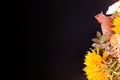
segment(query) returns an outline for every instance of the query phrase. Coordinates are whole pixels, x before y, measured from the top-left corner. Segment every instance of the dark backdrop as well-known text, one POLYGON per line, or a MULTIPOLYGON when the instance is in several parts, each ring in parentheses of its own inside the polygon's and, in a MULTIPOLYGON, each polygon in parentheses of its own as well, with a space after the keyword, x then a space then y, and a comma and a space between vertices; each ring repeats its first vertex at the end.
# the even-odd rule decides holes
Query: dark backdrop
MULTIPOLYGON (((111 5, 116 0, 47 0, 41 0, 43 1, 37 0, 33 0, 25 1, 27 0, 21 1, 16 1, 16 14, 12 13, 11 14, 9 19, 8 30, 9 34, 8 35, 8 51, 12 53, 8 55, 9 58, 8 63, 8 80, 12 79, 17 80, 87 80, 85 77, 84 73, 82 70, 84 66, 83 63, 85 53, 86 55, 86 51, 90 48, 92 43, 91 39, 95 37, 96 31, 101 31, 100 26, 96 20, 95 20, 94 16, 102 11, 105 13, 105 12, 110 4, 111 5), (16 16, 15 18, 12 22, 13 16, 12 15, 17 15, 16 16)), ((11 5, 13 9, 15 6, 11 5)))

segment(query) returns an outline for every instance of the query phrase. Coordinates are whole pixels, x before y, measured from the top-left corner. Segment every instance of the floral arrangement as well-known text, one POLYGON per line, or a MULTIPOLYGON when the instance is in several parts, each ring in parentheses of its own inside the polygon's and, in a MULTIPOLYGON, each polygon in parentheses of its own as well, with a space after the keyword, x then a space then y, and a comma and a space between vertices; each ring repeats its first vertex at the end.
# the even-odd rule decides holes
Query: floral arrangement
POLYGON ((86 65, 84 69, 82 70, 85 71, 86 75, 88 79, 89 80, 120 80, 120 0, 116 2, 109 7, 107 13, 106 11, 106 15, 105 16, 102 12, 95 16, 96 20, 101 24, 102 35, 101 33, 97 31, 96 35, 97 37, 92 39, 92 40, 94 43, 92 45, 93 48, 90 48, 90 51, 87 51, 87 55, 86 53, 84 63, 86 65))

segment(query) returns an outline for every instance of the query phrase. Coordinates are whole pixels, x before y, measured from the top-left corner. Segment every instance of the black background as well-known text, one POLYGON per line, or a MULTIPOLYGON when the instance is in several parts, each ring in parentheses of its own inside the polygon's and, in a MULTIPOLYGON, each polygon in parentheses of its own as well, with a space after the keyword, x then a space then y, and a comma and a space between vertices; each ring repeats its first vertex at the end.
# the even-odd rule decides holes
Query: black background
POLYGON ((9 14, 8 33, 8 41, 7 39, 8 45, 8 49, 7 51, 9 52, 8 57, 8 80, 87 80, 85 77, 84 73, 82 70, 84 67, 83 62, 86 51, 90 48, 92 43, 91 39, 95 37, 96 31, 101 31, 100 26, 100 24, 95 20, 94 16, 102 11, 105 13, 109 5, 113 3, 118 0, 47 0, 41 0, 43 1, 37 0, 28 0, 30 1, 23 0, 25 1, 18 0, 20 1, 16 1, 16 6, 11 5, 9 14), (13 11, 16 10, 15 14, 11 11, 13 11))

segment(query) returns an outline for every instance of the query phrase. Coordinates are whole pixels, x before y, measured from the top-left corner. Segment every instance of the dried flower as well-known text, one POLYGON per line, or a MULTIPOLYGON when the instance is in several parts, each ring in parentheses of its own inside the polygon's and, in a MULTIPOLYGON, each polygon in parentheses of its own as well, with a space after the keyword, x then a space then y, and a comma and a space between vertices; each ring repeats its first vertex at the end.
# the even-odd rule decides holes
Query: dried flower
POLYGON ((113 23, 114 27, 111 29, 116 33, 120 33, 120 17, 113 19, 113 23))
POLYGON ((107 14, 111 14, 111 16, 106 16, 102 13, 99 14, 94 17, 98 20, 97 21, 101 24, 101 27, 103 35, 99 32, 97 32, 97 37, 92 39, 93 43, 94 42, 92 46, 93 46, 94 49, 91 49, 91 51, 88 51, 87 55, 85 56, 85 60, 84 64, 87 66, 82 70, 85 71, 87 76, 88 80, 120 80, 120 0, 114 4, 110 6, 107 12, 107 14))
POLYGON ((85 71, 87 76, 88 80, 109 80, 106 73, 104 69, 105 69, 105 61, 107 57, 107 55, 105 51, 103 56, 100 56, 99 53, 99 49, 93 50, 91 49, 92 52, 88 51, 88 53, 85 57, 85 62, 83 63, 87 66, 83 69, 85 71))
POLYGON ((111 18, 106 16, 102 13, 99 14, 94 17, 97 19, 97 20, 101 25, 102 30, 103 34, 111 34, 111 30, 112 20, 110 19, 111 18))
POLYGON ((107 12, 105 13, 109 15, 110 14, 114 14, 116 12, 120 12, 120 1, 117 2, 113 4, 109 7, 107 12))

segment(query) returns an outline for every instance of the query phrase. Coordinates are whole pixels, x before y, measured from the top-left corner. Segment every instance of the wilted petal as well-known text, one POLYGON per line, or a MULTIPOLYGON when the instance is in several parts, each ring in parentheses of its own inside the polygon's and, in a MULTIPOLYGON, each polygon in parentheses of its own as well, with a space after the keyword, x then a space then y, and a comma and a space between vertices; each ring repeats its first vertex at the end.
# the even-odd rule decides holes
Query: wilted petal
POLYGON ((101 24, 101 26, 103 34, 111 34, 111 28, 112 20, 108 17, 106 16, 102 13, 99 14, 94 17, 98 20, 97 21, 101 24))

